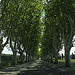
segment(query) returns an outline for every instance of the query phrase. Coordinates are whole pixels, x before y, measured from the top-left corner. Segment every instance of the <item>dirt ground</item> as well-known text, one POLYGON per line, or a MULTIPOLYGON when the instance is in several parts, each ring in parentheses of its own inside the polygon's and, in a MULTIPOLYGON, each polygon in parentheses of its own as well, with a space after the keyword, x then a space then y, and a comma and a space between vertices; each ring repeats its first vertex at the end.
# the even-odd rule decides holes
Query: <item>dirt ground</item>
POLYGON ((75 75, 75 71, 67 70, 65 70, 61 68, 55 67, 57 66, 52 65, 49 63, 42 60, 36 60, 38 61, 26 63, 21 65, 18 65, 16 66, 3 69, 0 69, 0 75, 75 75))

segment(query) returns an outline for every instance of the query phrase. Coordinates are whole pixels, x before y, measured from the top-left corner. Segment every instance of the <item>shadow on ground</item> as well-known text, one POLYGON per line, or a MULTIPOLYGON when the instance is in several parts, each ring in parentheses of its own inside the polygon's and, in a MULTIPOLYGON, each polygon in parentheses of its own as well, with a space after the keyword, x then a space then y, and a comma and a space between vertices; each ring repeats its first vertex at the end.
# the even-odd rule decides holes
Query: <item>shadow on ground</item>
POLYGON ((56 69, 53 71, 54 70, 32 70, 22 71, 16 75, 75 75, 75 72, 70 72, 72 71, 67 72, 63 72, 59 70, 60 71, 55 71, 56 70, 58 69, 56 69))
POLYGON ((45 71, 35 70, 30 70, 26 71, 23 71, 16 75, 49 75, 49 72, 45 71))
POLYGON ((35 65, 27 67, 27 70, 19 71, 21 72, 16 75, 75 75, 75 72, 69 71, 63 71, 57 67, 55 66, 50 65, 50 63, 42 61, 37 61, 37 63, 36 61, 37 65, 35 65))
POLYGON ((54 74, 50 73, 50 67, 48 63, 43 61, 39 61, 39 59, 36 63, 35 65, 35 63, 30 65, 30 66, 27 67, 27 70, 19 71, 21 72, 16 75, 52 75, 54 74))
POLYGON ((57 67, 54 65, 49 63, 42 60, 36 60, 38 61, 26 63, 21 65, 18 65, 14 67, 10 67, 5 69, 0 70, 0 75, 75 75, 75 71, 71 71, 71 70, 68 71, 62 68, 57 67))

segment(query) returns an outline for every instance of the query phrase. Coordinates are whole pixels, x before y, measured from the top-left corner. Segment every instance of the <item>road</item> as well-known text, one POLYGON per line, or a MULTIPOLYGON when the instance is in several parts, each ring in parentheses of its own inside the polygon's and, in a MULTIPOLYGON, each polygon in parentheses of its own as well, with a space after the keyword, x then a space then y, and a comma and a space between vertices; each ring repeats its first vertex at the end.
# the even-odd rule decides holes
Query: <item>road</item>
POLYGON ((53 65, 52 65, 49 63, 42 60, 36 60, 38 61, 26 63, 21 65, 13 66, 15 67, 10 67, 5 69, 1 69, 0 71, 0 75, 75 75, 75 71, 70 71, 64 70, 53 65))

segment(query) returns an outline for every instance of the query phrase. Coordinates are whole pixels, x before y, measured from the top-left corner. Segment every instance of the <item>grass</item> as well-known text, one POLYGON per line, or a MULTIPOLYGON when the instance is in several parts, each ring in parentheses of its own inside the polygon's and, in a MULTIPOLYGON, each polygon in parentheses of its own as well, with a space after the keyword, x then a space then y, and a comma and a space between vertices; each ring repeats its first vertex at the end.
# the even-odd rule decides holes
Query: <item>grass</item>
MULTIPOLYGON (((14 59, 12 57, 14 56, 10 55, 3 54, 1 58, 2 58, 1 61, 2 59, 2 63, 0 65, 0 69, 2 69, 8 67, 13 66, 12 60, 14 59)), ((18 64, 21 64, 19 62, 18 60, 18 64)))
MULTIPOLYGON (((65 67, 65 59, 61 60, 57 60, 59 61, 58 67, 66 68, 65 67)), ((71 70, 75 70, 75 59, 71 59, 71 62, 72 66, 71 70)), ((69 68, 68 67, 68 69, 69 69, 69 68)))
POLYGON ((58 60, 59 64, 58 63, 59 67, 65 67, 65 59, 61 60, 58 60))
POLYGON ((74 71, 75 69, 75 59, 71 59, 72 67, 74 71))

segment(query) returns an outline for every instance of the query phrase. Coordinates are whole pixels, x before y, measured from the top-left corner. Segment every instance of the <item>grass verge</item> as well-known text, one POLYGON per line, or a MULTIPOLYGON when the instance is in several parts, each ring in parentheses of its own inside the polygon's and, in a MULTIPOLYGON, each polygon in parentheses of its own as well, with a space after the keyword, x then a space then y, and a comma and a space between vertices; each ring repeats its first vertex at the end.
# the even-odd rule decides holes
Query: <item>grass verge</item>
MULTIPOLYGON (((59 61, 58 67, 65 68, 65 59, 61 60, 57 60, 59 61)), ((72 66, 71 70, 75 70, 75 59, 71 59, 71 62, 72 66)), ((69 69, 71 68, 66 68, 69 69)))

